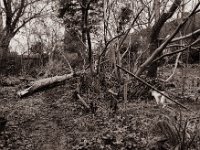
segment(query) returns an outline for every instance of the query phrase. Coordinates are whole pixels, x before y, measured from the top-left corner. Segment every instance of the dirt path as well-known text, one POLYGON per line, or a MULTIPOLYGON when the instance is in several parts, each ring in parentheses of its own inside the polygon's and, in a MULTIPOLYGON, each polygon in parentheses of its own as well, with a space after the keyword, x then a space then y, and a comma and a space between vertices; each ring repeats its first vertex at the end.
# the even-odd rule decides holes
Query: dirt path
MULTIPOLYGON (((169 115, 167 111, 162 111, 151 101, 147 104, 146 102, 134 103, 129 103, 126 111, 120 109, 118 113, 114 117, 109 113, 109 109, 105 108, 98 110, 97 116, 94 116, 90 113, 85 113, 80 105, 72 97, 73 87, 67 86, 60 86, 41 92, 37 93, 32 96, 22 99, 15 97, 16 88, 12 89, 12 92, 9 92, 4 89, 0 99, 1 117, 5 115, 8 121, 4 133, 3 131, 0 137, 0 149, 5 150, 11 149, 18 150, 62 150, 75 148, 73 149, 80 149, 83 147, 92 146, 87 149, 100 149, 100 147, 107 149, 105 145, 106 140, 114 136, 117 140, 114 145, 115 149, 119 149, 128 145, 127 142, 134 137, 136 146, 138 145, 142 146, 147 145, 147 141, 146 137, 150 135, 150 126, 159 119, 161 113, 164 114, 169 115), (122 141, 126 139, 126 143, 122 141)), ((200 106, 194 105, 188 105, 188 107, 195 108, 195 113, 198 113, 200 106)), ((185 112, 184 115, 191 115, 192 113, 185 112)), ((120 104, 120 108, 123 108, 123 104, 120 104)))

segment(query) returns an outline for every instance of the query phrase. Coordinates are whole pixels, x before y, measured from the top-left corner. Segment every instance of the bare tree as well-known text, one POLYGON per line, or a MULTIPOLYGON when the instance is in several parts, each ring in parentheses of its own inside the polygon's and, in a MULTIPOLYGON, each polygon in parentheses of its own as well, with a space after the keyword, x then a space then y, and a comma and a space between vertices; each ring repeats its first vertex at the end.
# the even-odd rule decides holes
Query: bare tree
POLYGON ((0 62, 2 66, 4 63, 4 67, 6 67, 6 65, 5 63, 7 60, 8 55, 9 51, 9 45, 11 40, 19 31, 24 26, 33 19, 40 16, 45 9, 47 5, 45 5, 42 3, 46 1, 42 0, 44 1, 36 0, 23 0, 15 1, 7 0, 3 0, 1 4, 2 4, 1 8, 1 12, 0 16, 1 14, 4 20, 5 18, 5 25, 3 26, 0 35, 1 33, 0 44, 0 62))
MULTIPOLYGON (((152 54, 156 48, 157 48, 159 44, 159 40, 158 39, 161 29, 167 20, 172 17, 172 16, 180 5, 181 4, 181 0, 174 0, 174 1, 171 7, 167 13, 163 13, 160 18, 156 21, 152 28, 150 36, 150 43, 149 41, 150 45, 149 50, 150 50, 150 54, 152 54)), ((155 63, 153 63, 148 71, 148 76, 152 77, 156 77, 157 75, 157 69, 158 65, 156 61, 155 63)))
POLYGON ((182 21, 168 38, 159 46, 158 45, 158 37, 161 29, 164 24, 174 13, 176 9, 177 9, 181 2, 180 0, 175 0, 173 4, 169 10, 168 13, 164 13, 160 18, 154 25, 150 36, 150 45, 149 49, 151 54, 143 64, 141 65, 136 73, 136 75, 140 75, 143 71, 149 67, 148 72, 148 76, 151 77, 156 77, 157 75, 157 70, 158 66, 157 62, 153 62, 161 53, 166 47, 170 42, 184 26, 190 18, 198 12, 199 12, 199 8, 200 2, 197 3, 197 4, 191 13, 182 21))

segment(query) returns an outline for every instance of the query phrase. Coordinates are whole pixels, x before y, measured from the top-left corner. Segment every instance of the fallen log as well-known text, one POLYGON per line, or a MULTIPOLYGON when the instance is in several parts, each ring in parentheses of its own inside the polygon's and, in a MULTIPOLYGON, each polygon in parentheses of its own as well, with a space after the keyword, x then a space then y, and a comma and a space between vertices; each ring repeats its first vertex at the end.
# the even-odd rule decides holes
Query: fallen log
POLYGON ((185 109, 190 111, 189 108, 188 108, 182 104, 172 99, 172 98, 165 94, 160 91, 145 81, 139 77, 127 70, 123 68, 118 65, 116 65, 117 67, 126 73, 127 73, 131 76, 137 79, 138 80, 152 89, 164 96, 171 101, 185 109))
POLYGON ((56 85, 57 83, 61 83, 66 80, 71 78, 79 74, 69 73, 71 74, 67 74, 60 76, 56 76, 42 79, 32 82, 30 86, 28 88, 18 91, 17 94, 19 97, 23 97, 32 93, 40 89, 47 87, 51 85, 56 85))

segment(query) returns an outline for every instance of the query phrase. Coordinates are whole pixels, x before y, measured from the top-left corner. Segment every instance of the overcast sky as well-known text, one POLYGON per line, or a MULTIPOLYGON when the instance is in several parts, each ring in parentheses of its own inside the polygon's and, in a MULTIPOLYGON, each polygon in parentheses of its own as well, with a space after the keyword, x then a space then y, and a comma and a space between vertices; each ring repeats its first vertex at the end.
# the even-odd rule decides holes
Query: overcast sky
MULTIPOLYGON (((11 51, 15 51, 21 54, 28 50, 28 45, 27 43, 31 44, 37 41, 41 38, 45 41, 43 42, 49 43, 56 31, 59 36, 61 39, 64 34, 64 27, 62 24, 58 23, 57 23, 51 19, 50 15, 49 15, 42 18, 44 21, 40 23, 41 22, 34 23, 34 21, 33 21, 25 26, 27 27, 21 29, 19 33, 13 38, 10 45, 11 49, 11 51), (37 34, 41 35, 41 37, 37 36, 37 34), (33 34, 33 30, 34 32, 36 34, 33 34)), ((192 10, 190 9, 196 5, 194 4, 198 2, 198 0, 197 0, 192 0, 186 7, 186 11, 192 10)), ((186 0, 184 1, 188 1, 190 0, 186 0)), ((3 0, 0 0, 1 1, 3 0)))

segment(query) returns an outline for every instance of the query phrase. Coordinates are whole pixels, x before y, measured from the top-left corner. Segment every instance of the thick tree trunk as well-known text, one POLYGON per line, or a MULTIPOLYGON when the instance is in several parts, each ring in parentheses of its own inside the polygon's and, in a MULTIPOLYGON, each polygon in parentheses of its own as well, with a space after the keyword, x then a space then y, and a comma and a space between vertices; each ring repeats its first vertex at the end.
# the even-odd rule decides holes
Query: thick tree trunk
MULTIPOLYGON (((152 35, 150 37, 150 43, 151 43, 149 48, 150 50, 150 54, 152 54, 154 50, 158 48, 159 47, 158 43, 159 45, 158 40, 158 36, 162 26, 157 29, 159 30, 155 30, 153 28, 151 33, 152 35), (157 38, 156 36, 157 33, 157 38)), ((156 78, 157 76, 158 62, 154 62, 151 66, 149 70, 148 69, 148 73, 147 76, 149 77, 156 78)), ((155 13, 155 22, 157 22, 159 21, 160 15, 160 0, 154 0, 154 6, 153 6, 155 13)), ((155 24, 154 26, 156 26, 156 23, 155 24)))
POLYGON ((3 73, 3 71, 6 65, 7 58, 8 52, 9 42, 5 43, 7 41, 4 36, 3 21, 2 12, 1 3, 0 5, 0 73, 3 73))
MULTIPOLYGON (((156 78, 157 76, 158 64, 157 60, 156 62, 152 63, 149 69, 148 70, 147 76, 152 78, 156 78)), ((158 42, 156 41, 150 45, 149 50, 150 48, 150 53, 152 54, 154 50, 158 48, 157 44, 158 46, 158 42)))
MULTIPOLYGON (((183 20, 184 21, 180 23, 176 29, 158 48, 154 50, 151 56, 147 58, 147 60, 141 65, 139 67, 135 75, 137 76, 141 75, 142 72, 155 60, 156 60, 157 56, 164 50, 169 43, 177 34, 184 26, 188 21, 196 12, 196 11, 200 5, 200 1, 195 7, 188 17, 183 20)), ((181 52, 180 50, 179 52, 181 52)))
POLYGON ((4 46, 6 45, 1 45, 0 43, 0 59, 2 63, 4 60, 7 60, 8 54, 8 45, 4 46))
POLYGON ((8 56, 9 52, 9 46, 10 40, 1 40, 2 42, 0 44, 0 73, 6 73, 6 71, 5 71, 7 67, 8 56))
MULTIPOLYGON (((168 19, 172 17, 172 16, 180 5, 181 4, 181 0, 174 0, 174 1, 169 11, 167 12, 169 13, 163 13, 158 20, 157 20, 152 28, 151 33, 149 39, 150 43, 149 52, 150 50, 150 55, 158 48, 160 43, 158 39, 159 37, 160 32, 163 26, 168 19)), ((156 62, 152 64, 151 65, 148 70, 148 77, 154 78, 158 77, 157 76, 158 63, 156 62)), ((157 58, 159 55, 158 53, 157 58)))
POLYGON ((87 1, 86 0, 82 0, 82 6, 81 10, 82 14, 81 26, 82 34, 82 41, 85 45, 86 44, 87 30, 86 25, 87 13, 86 15, 87 11, 86 9, 87 5, 87 1))

